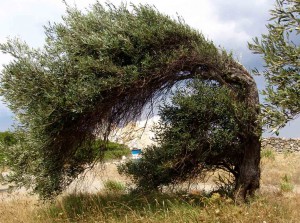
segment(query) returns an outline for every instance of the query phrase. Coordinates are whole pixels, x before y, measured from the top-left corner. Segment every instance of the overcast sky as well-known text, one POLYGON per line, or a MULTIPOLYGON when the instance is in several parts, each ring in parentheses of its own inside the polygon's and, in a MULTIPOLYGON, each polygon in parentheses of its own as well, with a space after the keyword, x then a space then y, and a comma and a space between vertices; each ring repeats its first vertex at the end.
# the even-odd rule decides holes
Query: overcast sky
MULTIPOLYGON (((201 31, 207 37, 212 40, 217 46, 221 46, 230 51, 232 51, 236 59, 240 61, 248 70, 255 68, 262 68, 263 62, 258 55, 254 55, 247 49, 247 44, 254 36, 259 36, 266 31, 265 26, 269 17, 269 11, 273 6, 276 0, 253 0, 249 1, 233 0, 175 0, 171 1, 155 0, 133 0, 128 2, 155 5, 158 10, 174 17, 178 14, 183 17, 187 24, 201 31)), ((0 42, 5 42, 8 37, 18 37, 26 42, 33 47, 39 47, 43 45, 44 41, 44 32, 43 25, 47 25, 48 21, 57 22, 61 21, 61 17, 65 12, 65 4, 60 0, 0 0, 0 42)), ((8 130, 13 122, 13 115, 0 97, 0 131, 8 130)), ((300 119, 292 122, 280 132, 280 136, 287 137, 296 137, 300 138, 300 119)), ((67 3, 72 5, 76 4, 78 8, 84 9, 94 2, 94 0, 66 0, 67 3)), ((11 58, 0 53, 0 70, 2 70, 2 64, 7 64, 11 58)), ((264 88, 264 82, 262 78, 256 78, 259 89, 264 88)), ((121 0, 110 0, 116 5, 120 4, 121 0)), ((106 2, 101 0, 99 2, 106 2)))

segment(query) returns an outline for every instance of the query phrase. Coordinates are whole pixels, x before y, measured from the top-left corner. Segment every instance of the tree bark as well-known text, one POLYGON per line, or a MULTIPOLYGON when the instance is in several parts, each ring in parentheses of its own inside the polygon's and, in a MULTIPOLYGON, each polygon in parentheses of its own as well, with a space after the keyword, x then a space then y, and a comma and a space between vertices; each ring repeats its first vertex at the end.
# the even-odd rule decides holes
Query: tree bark
POLYGON ((230 87, 237 84, 243 87, 245 91, 245 95, 243 100, 245 101, 249 109, 253 111, 251 122, 247 123, 247 133, 243 143, 245 145, 241 165, 236 168, 240 171, 236 179, 235 198, 238 203, 244 202, 247 196, 253 196, 256 190, 259 189, 260 183, 260 156, 261 144, 260 140, 261 132, 261 126, 259 120, 260 109, 259 106, 259 99, 258 90, 254 79, 242 65, 236 62, 234 62, 228 66, 228 72, 219 73, 218 71, 215 71, 213 67, 210 67, 206 73, 198 72, 198 76, 199 75, 205 79, 213 79, 217 81, 221 84, 230 87))
POLYGON ((255 192, 260 186, 260 159, 261 143, 260 138, 262 130, 259 119, 260 110, 259 105, 259 97, 257 87, 254 79, 241 64, 239 67, 232 69, 233 74, 230 76, 242 83, 246 89, 246 95, 245 100, 249 108, 253 111, 253 115, 250 123, 248 123, 248 134, 245 140, 244 155, 241 164, 239 168, 239 175, 236 181, 236 187, 235 196, 236 202, 244 202, 247 196, 253 196, 255 192))
POLYGON ((255 135, 254 135, 250 137, 249 136, 248 142, 247 142, 245 147, 243 160, 241 165, 239 169, 240 171, 238 178, 236 180, 235 198, 236 202, 240 203, 245 201, 247 195, 252 196, 253 196, 255 191, 259 189, 260 183, 260 151, 261 145, 259 137, 255 135))

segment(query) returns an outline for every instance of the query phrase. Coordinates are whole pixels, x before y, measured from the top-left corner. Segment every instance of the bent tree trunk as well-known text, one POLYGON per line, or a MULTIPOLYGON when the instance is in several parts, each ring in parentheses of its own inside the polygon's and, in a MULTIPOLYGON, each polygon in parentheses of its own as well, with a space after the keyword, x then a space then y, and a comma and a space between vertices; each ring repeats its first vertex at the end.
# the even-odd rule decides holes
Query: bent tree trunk
POLYGON ((236 201, 244 201, 247 195, 253 196, 255 191, 259 188, 260 184, 260 156, 261 144, 260 140, 261 132, 261 126, 259 120, 259 115, 260 111, 259 106, 259 99, 257 87, 255 81, 251 75, 247 71, 243 66, 239 66, 232 69, 232 73, 230 76, 231 80, 236 80, 242 84, 246 90, 245 100, 247 104, 248 108, 252 110, 253 114, 251 121, 248 125, 248 133, 244 143, 244 155, 242 159, 242 162, 239 168, 239 174, 236 180, 236 188, 235 195, 236 201))
POLYGON ((205 79, 214 79, 220 83, 229 87, 232 85, 240 85, 245 91, 244 99, 252 115, 251 121, 247 123, 246 136, 243 143, 244 145, 243 157, 241 163, 237 168, 239 170, 236 179, 235 198, 237 202, 242 202, 245 200, 247 195, 253 196, 255 191, 259 189, 260 183, 260 156, 261 144, 260 140, 261 132, 261 126, 259 120, 259 115, 260 111, 259 106, 259 99, 258 90, 254 79, 242 65, 236 62, 234 62, 228 66, 228 72, 224 72, 224 73, 216 71, 213 67, 208 68, 209 72, 204 73, 202 72, 198 72, 198 75, 202 76, 205 79))

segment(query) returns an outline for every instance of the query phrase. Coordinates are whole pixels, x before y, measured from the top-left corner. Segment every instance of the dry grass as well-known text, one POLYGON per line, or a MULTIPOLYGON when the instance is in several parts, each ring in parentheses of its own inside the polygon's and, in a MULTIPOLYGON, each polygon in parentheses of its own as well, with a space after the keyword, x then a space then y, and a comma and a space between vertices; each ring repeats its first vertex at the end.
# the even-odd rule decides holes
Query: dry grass
POLYGON ((0 200, 0 223, 25 223, 30 222, 28 223, 34 222, 33 218, 31 218, 35 215, 36 211, 40 205, 37 201, 38 200, 27 196, 24 196, 20 195, 20 196, 7 199, 7 198, 0 200))
POLYGON ((220 197, 216 194, 209 198, 198 195, 191 195, 187 197, 171 195, 151 195, 138 197, 138 196, 133 197, 126 195, 83 195, 71 195, 59 200, 56 204, 43 204, 41 207, 32 209, 31 204, 26 202, 20 203, 13 203, 9 206, 5 207, 6 210, 13 209, 6 213, 2 212, 1 221, 6 223, 17 222, 34 222, 38 223, 63 222, 106 222, 110 223, 123 222, 141 222, 145 223, 156 222, 168 223, 179 222, 229 222, 227 223, 240 222, 250 223, 257 222, 299 222, 300 216, 298 209, 300 202, 300 196, 287 196, 280 194, 271 194, 263 194, 246 204, 238 206, 234 205, 232 200, 220 197))
POLYGON ((245 223, 260 222, 299 222, 300 216, 299 208, 300 204, 300 197, 297 189, 299 186, 300 154, 275 154, 273 158, 269 156, 262 159, 262 189, 258 196, 244 205, 236 206, 233 201, 215 194, 210 197, 200 193, 186 194, 150 194, 146 196, 127 194, 120 192, 107 192, 93 195, 89 194, 73 194, 62 197, 57 200, 55 204, 42 203, 28 197, 16 198, 0 202, 0 223, 25 222, 34 222, 39 223, 46 222, 109 222, 113 223, 120 222, 160 222, 164 223, 183 222, 241 222, 245 223), (294 192, 285 192, 280 190, 282 179, 285 175, 289 175, 294 188, 294 192))
POLYGON ((300 153, 286 153, 284 154, 278 154, 274 155, 274 158, 263 158, 261 167, 262 169, 261 183, 263 187, 271 187, 279 189, 283 179, 286 175, 290 179, 292 184, 296 186, 293 188, 297 191, 296 192, 300 193, 299 187, 300 185, 300 153))

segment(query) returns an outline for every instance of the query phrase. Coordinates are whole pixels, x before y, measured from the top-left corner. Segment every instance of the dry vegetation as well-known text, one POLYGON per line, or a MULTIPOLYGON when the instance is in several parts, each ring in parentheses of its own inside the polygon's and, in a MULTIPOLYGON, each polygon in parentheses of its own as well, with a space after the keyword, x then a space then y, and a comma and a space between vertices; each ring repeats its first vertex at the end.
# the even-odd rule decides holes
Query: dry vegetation
MULTIPOLYGON (((280 184, 282 180, 285 176, 288 176, 291 180, 291 182, 299 187, 300 183, 300 154, 291 153, 287 152, 287 153, 272 155, 272 153, 267 157, 265 157, 262 161, 262 179, 261 181, 263 186, 273 186, 280 187, 280 184)), ((297 187, 294 188, 297 189, 297 187)))
POLYGON ((25 222, 144 222, 231 222, 267 222, 299 222, 300 216, 298 209, 300 205, 299 187, 300 181, 300 154, 276 154, 270 150, 263 153, 262 166, 262 188, 257 197, 249 201, 247 204, 236 206, 232 200, 216 194, 209 196, 202 192, 194 191, 190 193, 166 194, 149 194, 146 196, 128 194, 124 193, 124 188, 121 183, 111 182, 106 185, 106 189, 97 194, 73 194, 60 197, 54 204, 38 202, 35 198, 14 196, 9 199, 4 199, 0 204, 0 223, 25 222))

